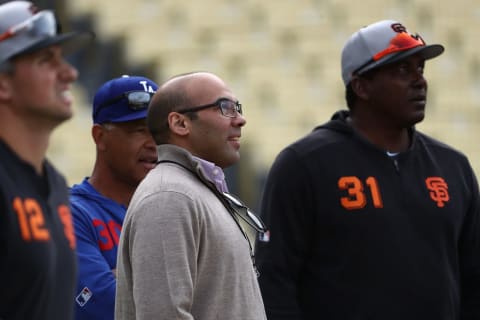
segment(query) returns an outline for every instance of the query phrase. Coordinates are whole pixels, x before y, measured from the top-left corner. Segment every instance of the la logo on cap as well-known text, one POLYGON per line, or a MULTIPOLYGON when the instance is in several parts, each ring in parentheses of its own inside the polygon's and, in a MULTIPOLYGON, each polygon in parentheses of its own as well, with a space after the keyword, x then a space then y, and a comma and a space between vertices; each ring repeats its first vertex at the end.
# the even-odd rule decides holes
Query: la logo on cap
POLYGON ((155 91, 150 84, 149 86, 148 83, 148 82, 144 80, 138 82, 143 86, 144 90, 145 91, 151 93, 155 93, 155 91))

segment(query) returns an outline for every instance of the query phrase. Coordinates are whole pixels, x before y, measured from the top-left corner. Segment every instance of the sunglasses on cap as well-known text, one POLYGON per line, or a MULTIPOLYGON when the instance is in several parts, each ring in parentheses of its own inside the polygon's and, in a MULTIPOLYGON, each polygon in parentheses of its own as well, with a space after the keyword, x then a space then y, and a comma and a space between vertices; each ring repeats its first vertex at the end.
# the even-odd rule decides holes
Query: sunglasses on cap
POLYGON ((406 32, 399 32, 395 37, 391 39, 389 46, 385 49, 377 53, 373 57, 373 61, 377 61, 386 56, 392 53, 408 50, 420 46, 424 46, 425 43, 421 36, 417 34, 413 35, 406 32))
POLYGON ((362 70, 369 65, 393 53, 401 52, 409 50, 418 47, 426 45, 424 41, 421 36, 417 34, 413 35, 405 31, 401 32, 398 32, 397 35, 390 40, 389 46, 385 49, 378 52, 369 60, 354 71, 353 74, 362 74, 363 72, 362 70))
POLYGON ((0 35, 0 41, 6 40, 22 32, 28 32, 30 36, 37 37, 43 37, 52 36, 56 35, 57 28, 56 21, 54 15, 51 11, 41 11, 24 21, 14 26, 10 27, 7 31, 0 35))
POLYGON ((143 91, 130 91, 122 94, 118 96, 106 101, 99 105, 95 113, 94 112, 94 117, 98 117, 97 116, 101 110, 125 98, 129 99, 128 100, 128 105, 131 110, 136 111, 141 110, 147 108, 153 95, 154 94, 149 92, 143 91))
POLYGON ((219 107, 223 116, 231 118, 235 118, 239 114, 243 114, 242 105, 237 101, 233 101, 229 99, 225 98, 221 98, 216 101, 210 104, 194 107, 189 108, 177 111, 175 111, 182 114, 190 112, 196 112, 205 109, 215 107, 219 107))

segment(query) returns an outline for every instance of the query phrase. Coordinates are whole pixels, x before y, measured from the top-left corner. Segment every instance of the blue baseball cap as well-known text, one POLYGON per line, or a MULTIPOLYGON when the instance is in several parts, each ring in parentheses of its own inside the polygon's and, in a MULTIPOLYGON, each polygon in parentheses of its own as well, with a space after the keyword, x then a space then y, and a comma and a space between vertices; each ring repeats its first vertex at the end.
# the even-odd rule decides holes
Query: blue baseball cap
POLYGON ((158 84, 147 78, 139 76, 132 76, 124 75, 124 76, 110 80, 105 83, 99 88, 94 97, 92 114, 93 122, 97 124, 102 124, 108 122, 116 123, 136 120, 146 118, 148 106, 152 96, 158 88, 158 84))

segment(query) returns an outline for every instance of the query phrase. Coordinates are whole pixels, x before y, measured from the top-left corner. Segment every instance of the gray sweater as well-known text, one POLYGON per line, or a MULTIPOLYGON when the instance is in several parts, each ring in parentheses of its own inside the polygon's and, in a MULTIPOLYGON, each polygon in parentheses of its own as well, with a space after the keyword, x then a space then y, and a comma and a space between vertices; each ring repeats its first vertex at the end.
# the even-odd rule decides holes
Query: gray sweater
POLYGON ((162 145, 158 147, 159 160, 173 161, 177 163, 161 163, 149 173, 137 189, 130 204, 123 226, 118 253, 115 319, 119 320, 168 319, 187 319, 210 320, 216 319, 243 320, 266 319, 263 303, 250 255, 248 242, 227 210, 216 196, 205 184, 206 179, 198 162, 185 150, 172 145, 162 145))

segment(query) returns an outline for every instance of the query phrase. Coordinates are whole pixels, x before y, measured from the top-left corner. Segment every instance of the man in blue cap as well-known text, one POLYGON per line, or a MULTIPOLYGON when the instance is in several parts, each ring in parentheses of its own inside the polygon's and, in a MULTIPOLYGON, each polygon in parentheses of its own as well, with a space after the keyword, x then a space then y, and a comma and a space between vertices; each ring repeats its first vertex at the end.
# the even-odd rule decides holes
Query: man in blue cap
POLYGON ((118 241, 124 217, 132 195, 138 184, 155 165, 157 159, 156 146, 146 124, 147 108, 151 98, 158 85, 148 78, 137 76, 123 76, 109 81, 102 85, 94 97, 92 137, 96 145, 96 158, 92 175, 84 179, 82 183, 72 186, 70 198, 77 242, 77 249, 79 272, 77 291, 75 295, 76 319, 103 320, 114 319, 114 306, 116 279, 115 273, 118 241))
POLYGON ((76 272, 75 239, 69 206, 68 189, 64 178, 45 157, 50 137, 55 128, 73 115, 71 87, 78 77, 78 71, 65 60, 66 51, 86 39, 92 39, 92 34, 75 32, 62 34, 58 32, 58 24, 52 11, 38 9, 33 3, 26 1, 11 1, 0 6, 0 214, 0 281, 2 288, 0 295, 0 319, 26 319, 49 320, 56 319, 73 320, 73 302, 71 297, 74 293, 76 272))

